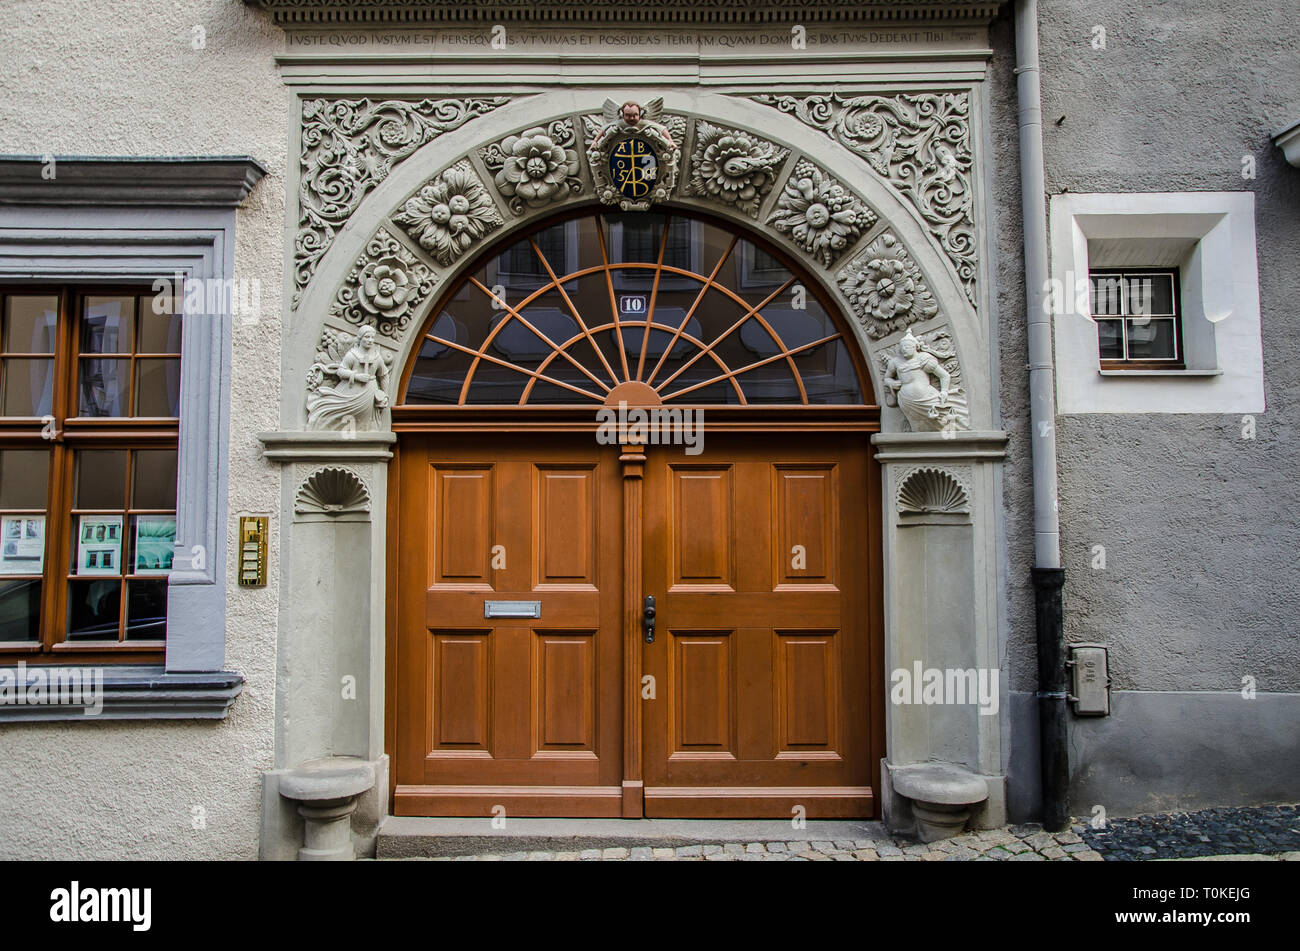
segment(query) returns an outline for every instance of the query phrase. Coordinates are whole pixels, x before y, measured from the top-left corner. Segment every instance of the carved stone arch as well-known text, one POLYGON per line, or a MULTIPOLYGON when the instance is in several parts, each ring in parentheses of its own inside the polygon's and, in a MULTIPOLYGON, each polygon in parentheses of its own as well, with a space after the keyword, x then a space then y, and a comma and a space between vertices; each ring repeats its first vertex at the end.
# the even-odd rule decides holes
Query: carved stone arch
MULTIPOLYGON (((685 92, 665 95, 664 116, 680 123, 683 170, 668 205, 697 209, 729 221, 742 231, 760 228, 803 265, 829 298, 838 304, 870 369, 877 403, 888 404, 881 380, 885 350, 896 346, 905 329, 943 341, 948 363, 961 367, 963 428, 987 428, 991 421, 986 333, 953 268, 915 208, 864 159, 828 136, 811 135, 808 127, 794 116, 740 97, 685 92), (783 156, 772 168, 773 181, 756 204, 720 201, 716 195, 692 185, 692 164, 704 124, 750 136, 783 156), (825 247, 798 242, 775 214, 787 189, 802 182, 845 190, 866 210, 846 245, 827 256, 825 247), (912 322, 863 315, 870 303, 875 261, 917 285, 912 322)), ((564 193, 552 201, 526 202, 498 190, 489 155, 514 135, 565 120, 573 120, 576 152, 587 142, 582 118, 599 115, 605 97, 620 98, 622 91, 553 91, 518 98, 436 137, 390 171, 357 207, 318 263, 313 280, 306 287, 285 340, 282 416, 286 429, 305 429, 303 382, 315 372, 325 334, 356 333, 359 325, 344 318, 348 307, 362 306, 347 299, 348 282, 358 288, 366 267, 380 259, 403 262, 413 301, 391 334, 380 338, 395 380, 410 357, 417 333, 442 292, 476 257, 468 252, 440 259, 400 226, 404 207, 424 189, 444 183, 453 189, 480 188, 491 198, 492 207, 482 206, 491 223, 482 237, 494 243, 563 208, 592 201, 591 175, 584 155, 575 174, 564 174, 564 193)), ((881 425, 887 431, 907 428, 900 412, 885 408, 881 425)), ((368 312, 362 318, 371 324, 384 318, 368 312)))

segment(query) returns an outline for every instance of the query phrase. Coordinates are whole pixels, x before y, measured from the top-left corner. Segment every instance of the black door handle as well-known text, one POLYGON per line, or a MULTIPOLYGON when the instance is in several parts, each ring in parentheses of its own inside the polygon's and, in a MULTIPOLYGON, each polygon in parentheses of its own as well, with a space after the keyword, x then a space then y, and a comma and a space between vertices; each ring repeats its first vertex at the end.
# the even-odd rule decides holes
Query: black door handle
POLYGON ((643 614, 643 621, 644 639, 646 643, 653 643, 655 636, 655 620, 656 616, 655 601, 653 596, 647 595, 645 599, 643 614))

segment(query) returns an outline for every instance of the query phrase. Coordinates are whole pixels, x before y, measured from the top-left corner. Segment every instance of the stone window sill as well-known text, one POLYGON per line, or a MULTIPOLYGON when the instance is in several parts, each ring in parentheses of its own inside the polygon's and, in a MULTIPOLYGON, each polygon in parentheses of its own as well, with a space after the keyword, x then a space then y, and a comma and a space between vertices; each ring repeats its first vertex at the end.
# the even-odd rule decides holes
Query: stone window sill
POLYGON ((1222 369, 1201 369, 1157 370, 1146 369, 1136 370, 1113 369, 1098 370, 1100 376, 1107 377, 1216 377, 1223 374, 1222 369))
POLYGON ((195 673, 168 673, 161 667, 121 666, 83 667, 32 665, 0 667, 0 724, 28 721, 77 721, 143 719, 224 719, 245 682, 242 674, 226 671, 195 673), (78 695, 65 690, 62 697, 48 703, 50 696, 60 690, 46 685, 46 701, 30 702, 37 671, 70 670, 101 671, 102 683, 100 695, 101 707, 97 712, 78 695), (17 697, 21 689, 25 702, 19 703, 17 697))

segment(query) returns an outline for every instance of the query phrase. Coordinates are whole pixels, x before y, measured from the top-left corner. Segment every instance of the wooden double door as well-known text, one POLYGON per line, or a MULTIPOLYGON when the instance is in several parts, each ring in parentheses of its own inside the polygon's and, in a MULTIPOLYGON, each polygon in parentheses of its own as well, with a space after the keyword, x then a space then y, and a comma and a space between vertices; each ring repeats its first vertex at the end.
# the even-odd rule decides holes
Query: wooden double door
POLYGON ((875 817, 883 741, 883 678, 880 654, 878 478, 864 433, 831 433, 709 434, 698 456, 675 446, 615 447, 597 445, 591 435, 480 436, 403 434, 392 479, 390 626, 389 744, 394 754, 394 814, 643 817, 875 817), (648 631, 647 597, 653 597, 653 638, 648 631))

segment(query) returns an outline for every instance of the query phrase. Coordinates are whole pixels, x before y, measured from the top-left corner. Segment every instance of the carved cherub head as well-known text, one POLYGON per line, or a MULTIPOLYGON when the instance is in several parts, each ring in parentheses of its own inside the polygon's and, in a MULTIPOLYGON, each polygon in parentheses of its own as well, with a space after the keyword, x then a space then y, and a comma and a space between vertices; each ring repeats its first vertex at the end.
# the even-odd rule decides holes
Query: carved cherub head
POLYGON ((634 126, 638 124, 642 117, 642 108, 639 103, 632 101, 628 101, 623 104, 620 109, 620 114, 626 124, 634 126))

